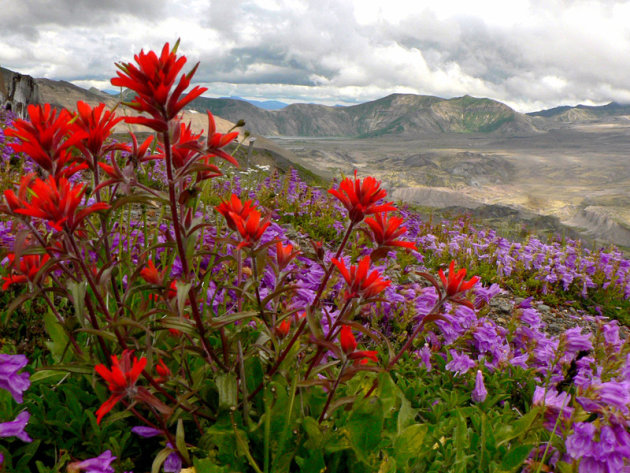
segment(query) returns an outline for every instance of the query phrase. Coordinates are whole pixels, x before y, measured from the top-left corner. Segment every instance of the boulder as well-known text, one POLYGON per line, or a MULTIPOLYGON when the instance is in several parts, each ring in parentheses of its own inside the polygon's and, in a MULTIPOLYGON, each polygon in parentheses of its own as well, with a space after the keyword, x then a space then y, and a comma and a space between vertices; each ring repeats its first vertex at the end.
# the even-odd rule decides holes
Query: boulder
POLYGON ((31 104, 36 104, 40 102, 38 85, 32 77, 13 72, 6 69, 0 68, 0 109, 6 110, 10 110, 21 118, 25 118, 27 106, 31 104))

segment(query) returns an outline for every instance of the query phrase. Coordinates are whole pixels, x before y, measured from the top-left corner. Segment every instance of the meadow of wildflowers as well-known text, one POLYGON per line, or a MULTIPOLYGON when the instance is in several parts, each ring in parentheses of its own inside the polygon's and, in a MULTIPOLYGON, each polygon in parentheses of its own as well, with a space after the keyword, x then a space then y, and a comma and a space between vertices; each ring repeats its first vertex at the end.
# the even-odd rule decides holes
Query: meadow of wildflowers
POLYGON ((239 171, 238 132, 217 133, 211 113, 206 134, 195 134, 177 114, 205 89, 196 86, 186 93, 196 68, 184 73, 186 58, 166 44, 161 52, 139 52, 131 63, 120 63, 112 85, 130 88, 136 95, 130 106, 144 115, 125 119, 155 132, 147 139, 112 140, 112 127, 124 119, 102 107, 78 103, 76 114, 46 106, 29 106, 27 121, 3 114, 0 135, 3 194, 0 245, 3 260, 0 365, 0 451, 3 471, 136 472, 278 472, 438 472, 630 472, 630 345, 623 330, 630 291, 630 264, 617 249, 587 250, 578 242, 509 241, 464 220, 431 224, 409 209, 388 201, 386 191, 372 176, 350 176, 324 190, 308 186, 295 171, 283 175, 262 167, 239 171), (579 315, 590 323, 551 335, 535 302, 538 298, 592 310, 579 315), (9 331, 36 318, 42 326, 43 347, 20 353, 22 330, 9 331), (514 298, 504 324, 492 317, 490 303, 500 293, 514 298))

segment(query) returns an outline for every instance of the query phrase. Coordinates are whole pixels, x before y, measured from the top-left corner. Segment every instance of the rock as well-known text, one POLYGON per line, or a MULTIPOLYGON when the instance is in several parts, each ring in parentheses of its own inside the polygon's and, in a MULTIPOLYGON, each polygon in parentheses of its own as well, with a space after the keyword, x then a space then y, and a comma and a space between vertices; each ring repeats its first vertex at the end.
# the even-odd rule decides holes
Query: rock
POLYGON ((37 84, 33 78, 27 75, 24 75, 0 68, 0 109, 6 110, 10 110, 21 118, 25 118, 27 110, 27 106, 31 104, 36 104, 40 102, 39 91, 37 84))

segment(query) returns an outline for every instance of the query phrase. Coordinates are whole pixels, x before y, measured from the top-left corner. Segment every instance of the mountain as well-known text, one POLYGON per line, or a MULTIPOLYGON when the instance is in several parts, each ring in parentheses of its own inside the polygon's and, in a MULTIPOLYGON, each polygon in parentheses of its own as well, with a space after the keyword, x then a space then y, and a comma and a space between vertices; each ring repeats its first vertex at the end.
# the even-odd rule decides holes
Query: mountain
MULTIPOLYGON (((116 108, 117 115, 138 115, 136 111, 120 105, 119 95, 112 95, 94 88, 87 90, 66 81, 60 81, 41 78, 35 80, 39 93, 39 102, 44 103, 49 103, 55 107, 76 110, 76 102, 83 101, 93 107, 104 102, 109 110, 116 108)), ((194 132, 200 132, 208 129, 208 121, 205 113, 200 113, 194 110, 186 110, 183 121, 190 122, 194 132)), ((121 123, 115 127, 115 132, 124 133, 130 129, 136 132, 146 132, 147 128, 136 125, 128 125, 121 123)), ((232 128, 235 124, 216 116, 215 121, 218 132, 224 133, 232 128)), ((125 100, 132 100, 134 94, 127 90, 122 93, 125 100)))
POLYGON ((220 97, 223 99, 228 99, 239 100, 247 102, 259 108, 266 110, 279 110, 287 106, 289 104, 282 102, 273 100, 261 101, 251 100, 236 96, 232 96, 228 97, 220 97))
POLYGON ((201 111, 208 110, 231 121, 245 120, 247 129, 254 134, 267 135, 321 137, 328 136, 351 137, 374 137, 384 135, 408 136, 429 133, 476 133, 529 134, 537 131, 530 118, 515 111, 506 105, 494 100, 467 96, 451 99, 408 94, 393 94, 380 99, 352 106, 336 107, 313 104, 291 104, 280 110, 272 111, 263 110, 243 100, 199 98, 190 104, 189 108, 201 111))
POLYGON ((615 102, 611 102, 605 105, 599 106, 576 105, 578 106, 561 106, 530 113, 526 114, 531 117, 542 117, 556 121, 575 123, 576 122, 594 121, 603 119, 630 115, 630 104, 622 104, 615 102))

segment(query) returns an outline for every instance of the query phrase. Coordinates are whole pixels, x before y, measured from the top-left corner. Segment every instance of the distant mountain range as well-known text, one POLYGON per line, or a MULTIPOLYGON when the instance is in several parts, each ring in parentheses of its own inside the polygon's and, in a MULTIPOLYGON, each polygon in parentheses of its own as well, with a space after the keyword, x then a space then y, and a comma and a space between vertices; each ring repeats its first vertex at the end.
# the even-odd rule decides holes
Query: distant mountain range
POLYGON ((630 104, 621 104, 616 102, 612 102, 608 104, 600 106, 589 106, 585 105, 569 106, 562 106, 540 111, 528 113, 527 116, 550 118, 559 121, 571 122, 588 121, 593 121, 608 117, 623 116, 630 116, 630 104))
POLYGON ((466 96, 452 99, 406 94, 394 94, 380 99, 353 106, 335 107, 312 104, 292 104, 275 111, 263 110, 243 100, 199 98, 190 104, 191 109, 202 111, 208 110, 231 121, 245 120, 247 129, 254 134, 265 135, 304 136, 317 137, 329 136, 360 137, 373 137, 385 135, 415 135, 425 133, 450 133, 492 132, 508 134, 533 133, 537 131, 532 119, 497 101, 466 96))
MULTIPOLYGON (((525 114, 517 112, 505 104, 491 99, 466 96, 448 99, 431 96, 407 94, 393 94, 380 99, 351 106, 329 106, 314 104, 288 104, 277 101, 250 101, 239 97, 221 98, 199 97, 189 105, 188 110, 204 113, 208 109, 215 115, 231 122, 245 121, 245 128, 254 134, 266 136, 342 137, 375 137, 389 135, 407 137, 438 133, 488 133, 502 135, 526 135, 535 134, 550 128, 559 122, 588 122, 619 117, 630 118, 630 106, 613 102, 603 106, 563 106, 525 114)), ((40 92, 41 101, 62 107, 73 107, 77 100, 83 100, 93 105, 102 101, 112 108, 119 98, 110 91, 101 91, 94 88, 87 90, 67 82, 47 79, 36 79, 40 92)), ((133 99, 131 91, 124 91, 122 95, 125 100, 133 99)))
POLYGON ((244 101, 264 110, 271 110, 269 111, 284 109, 288 104, 280 101, 270 100, 265 101, 261 101, 246 99, 236 96, 231 96, 229 97, 221 97, 221 99, 228 99, 244 101))

